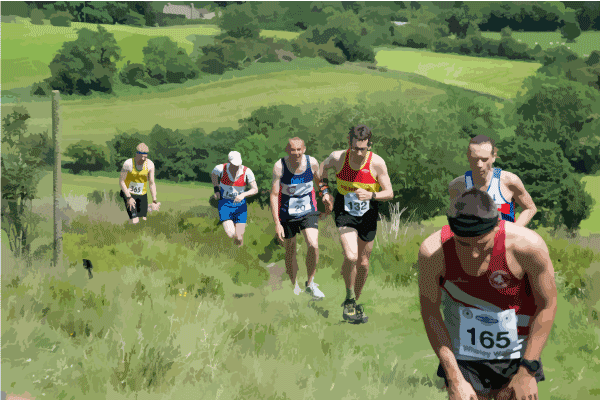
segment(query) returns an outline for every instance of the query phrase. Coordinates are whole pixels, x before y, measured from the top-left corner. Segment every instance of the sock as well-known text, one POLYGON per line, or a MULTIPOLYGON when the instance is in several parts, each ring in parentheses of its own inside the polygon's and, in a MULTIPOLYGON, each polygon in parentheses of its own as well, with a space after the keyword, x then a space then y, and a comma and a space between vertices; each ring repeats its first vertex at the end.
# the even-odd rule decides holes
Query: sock
POLYGON ((352 299, 353 297, 352 289, 347 288, 346 291, 346 299, 352 299))

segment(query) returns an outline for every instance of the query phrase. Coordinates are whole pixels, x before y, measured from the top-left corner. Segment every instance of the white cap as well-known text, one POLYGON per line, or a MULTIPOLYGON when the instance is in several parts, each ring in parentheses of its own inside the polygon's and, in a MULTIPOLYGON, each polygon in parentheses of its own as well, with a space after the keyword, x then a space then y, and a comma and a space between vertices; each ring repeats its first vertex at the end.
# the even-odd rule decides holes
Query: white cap
POLYGON ((239 152, 235 151, 231 151, 228 156, 228 158, 229 162, 235 166, 240 166, 242 163, 241 155, 239 152))

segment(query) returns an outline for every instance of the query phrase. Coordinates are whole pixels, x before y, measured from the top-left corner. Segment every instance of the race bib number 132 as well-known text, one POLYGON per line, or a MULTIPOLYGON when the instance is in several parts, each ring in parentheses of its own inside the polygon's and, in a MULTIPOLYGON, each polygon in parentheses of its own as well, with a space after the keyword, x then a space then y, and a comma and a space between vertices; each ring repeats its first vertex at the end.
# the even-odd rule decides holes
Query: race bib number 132
POLYGON ((352 193, 347 193, 344 197, 344 207, 345 211, 354 216, 361 216, 365 214, 369 209, 370 204, 369 200, 360 201, 355 193, 351 192, 352 193))

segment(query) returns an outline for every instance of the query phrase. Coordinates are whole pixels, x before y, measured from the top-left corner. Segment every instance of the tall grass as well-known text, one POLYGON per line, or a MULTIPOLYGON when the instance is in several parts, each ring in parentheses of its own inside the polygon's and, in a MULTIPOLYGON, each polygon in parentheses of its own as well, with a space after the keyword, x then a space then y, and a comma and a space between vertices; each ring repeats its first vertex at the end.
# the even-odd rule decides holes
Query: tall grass
MULTIPOLYGON (((435 373, 438 363, 426 337, 420 317, 414 266, 419 243, 436 228, 412 224, 408 210, 394 204, 390 219, 380 222, 369 276, 361 299, 370 318, 368 325, 350 326, 342 322, 340 305, 346 293, 340 271, 342 256, 337 231, 331 218, 320 221, 320 260, 316 280, 327 297, 318 303, 294 294, 286 275, 269 275, 283 269, 283 250, 273 239, 274 230, 269 210, 251 204, 244 248, 238 250, 216 222, 216 209, 200 206, 183 212, 158 212, 137 227, 96 217, 119 206, 104 198, 101 202, 89 201, 84 213, 65 206, 64 214, 69 218, 64 235, 65 266, 61 269, 48 267, 44 257, 25 269, 22 261, 13 258, 2 243, 2 311, 3 389, 17 393, 28 391, 38 398, 182 399, 302 399, 343 398, 370 399, 444 399, 447 395, 435 373), (84 254, 94 262, 94 278, 90 280, 80 263, 84 254)), ((582 274, 583 294, 571 295, 568 279, 559 280, 559 308, 554 329, 543 356, 547 381, 539 385, 541 399, 585 399, 600 391, 596 379, 599 373, 600 252, 541 231, 548 244, 559 277, 570 271, 582 274), (581 272, 582 263, 589 266, 581 272)), ((304 260, 306 245, 299 237, 299 281, 305 277, 304 260)))

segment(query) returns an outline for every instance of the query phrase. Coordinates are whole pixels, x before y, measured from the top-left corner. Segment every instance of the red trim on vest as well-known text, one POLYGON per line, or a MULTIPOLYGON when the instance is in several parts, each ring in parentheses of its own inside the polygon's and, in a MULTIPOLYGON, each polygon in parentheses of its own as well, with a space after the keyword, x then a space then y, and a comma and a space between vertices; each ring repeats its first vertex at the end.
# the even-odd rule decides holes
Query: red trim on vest
POLYGON ((243 171, 240 177, 233 183, 229 177, 226 167, 227 163, 223 164, 223 174, 221 178, 220 183, 230 186, 237 186, 235 187, 245 186, 245 176, 247 168, 246 166, 243 167, 243 171))
POLYGON ((369 152, 369 155, 365 164, 360 170, 355 170, 350 167, 349 160, 349 151, 347 149, 344 163, 342 169, 335 175, 340 179, 349 182, 354 182, 368 184, 374 184, 379 182, 371 175, 370 166, 373 154, 373 152, 369 152))
MULTIPOLYGON (((514 309, 517 314, 522 315, 533 316, 537 309, 527 275, 519 281, 511 272, 506 260, 505 237, 506 239, 505 222, 503 219, 500 224, 494 239, 494 246, 487 271, 481 277, 468 276, 462 268, 456 252, 455 243, 452 239, 454 235, 448 225, 443 227, 441 233, 442 244, 445 260, 446 271, 445 276, 440 279, 440 286, 447 280, 454 284, 462 291, 474 297, 495 305, 503 310, 514 309), (492 286, 493 280, 500 284, 492 286)), ((519 334, 524 330, 520 329, 519 334)))

